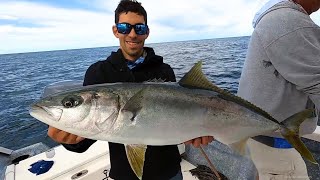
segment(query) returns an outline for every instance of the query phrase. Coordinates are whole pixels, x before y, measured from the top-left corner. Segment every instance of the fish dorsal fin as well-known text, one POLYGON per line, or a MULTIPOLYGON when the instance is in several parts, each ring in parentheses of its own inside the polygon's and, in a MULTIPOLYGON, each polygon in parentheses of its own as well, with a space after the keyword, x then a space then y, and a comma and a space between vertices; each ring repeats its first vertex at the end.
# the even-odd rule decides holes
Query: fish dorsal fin
POLYGON ((158 83, 162 83, 166 81, 165 79, 157 78, 159 79, 155 78, 153 79, 148 80, 145 82, 151 82, 158 83))
POLYGON ((205 76, 202 71, 202 61, 199 61, 194 65, 188 73, 186 73, 178 83, 180 86, 189 88, 193 88, 211 90, 216 91, 218 92, 222 90, 223 89, 221 89, 210 82, 205 76))
POLYGON ((140 180, 142 179, 144 163, 145 159, 145 154, 147 147, 146 145, 126 145, 125 148, 128 160, 131 167, 133 171, 140 180))
POLYGON ((231 93, 230 92, 220 88, 207 79, 205 75, 203 74, 202 69, 202 61, 199 61, 194 65, 188 73, 186 73, 178 83, 180 86, 188 88, 193 88, 209 90, 214 91, 220 94, 223 98, 237 103, 254 111, 258 113, 264 117, 276 123, 280 123, 279 122, 266 112, 248 101, 241 98, 231 93))

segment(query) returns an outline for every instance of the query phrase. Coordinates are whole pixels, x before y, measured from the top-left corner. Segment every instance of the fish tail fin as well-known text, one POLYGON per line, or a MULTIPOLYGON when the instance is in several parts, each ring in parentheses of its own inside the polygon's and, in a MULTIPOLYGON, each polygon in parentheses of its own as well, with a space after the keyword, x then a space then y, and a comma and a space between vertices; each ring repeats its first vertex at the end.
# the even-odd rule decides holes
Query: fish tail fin
POLYGON ((280 131, 283 137, 300 153, 302 157, 303 157, 309 161, 314 164, 318 164, 316 160, 314 158, 312 154, 305 145, 302 141, 300 136, 299 133, 299 129, 302 122, 308 118, 313 117, 314 113, 314 109, 306 109, 291 116, 279 124, 282 126, 280 131))

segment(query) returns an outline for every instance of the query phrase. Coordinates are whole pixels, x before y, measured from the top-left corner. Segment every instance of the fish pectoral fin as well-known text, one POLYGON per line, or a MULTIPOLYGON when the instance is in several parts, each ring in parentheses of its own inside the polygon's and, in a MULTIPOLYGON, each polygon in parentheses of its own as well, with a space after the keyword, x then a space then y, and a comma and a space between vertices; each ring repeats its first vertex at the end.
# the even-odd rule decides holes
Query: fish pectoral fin
POLYGON ((147 145, 125 145, 125 148, 128 160, 130 165, 132 169, 136 175, 140 180, 142 179, 144 163, 145 159, 145 154, 147 147, 147 145))
POLYGON ((230 144, 229 143, 229 147, 230 147, 235 151, 241 155, 244 156, 250 157, 250 152, 248 146, 247 148, 247 144, 248 138, 241 140, 237 142, 230 144))
POLYGON ((133 115, 131 119, 133 121, 136 116, 141 109, 142 109, 143 105, 143 101, 146 89, 142 89, 129 99, 126 103, 122 109, 122 111, 128 111, 132 113, 133 115))
POLYGON ((110 124, 109 126, 110 122, 113 122, 116 118, 117 120, 118 114, 117 110, 116 112, 115 110, 109 117, 105 118, 103 117, 105 116, 100 116, 99 120, 95 122, 96 127, 100 130, 100 132, 106 131, 107 129, 105 128, 109 128, 110 124))

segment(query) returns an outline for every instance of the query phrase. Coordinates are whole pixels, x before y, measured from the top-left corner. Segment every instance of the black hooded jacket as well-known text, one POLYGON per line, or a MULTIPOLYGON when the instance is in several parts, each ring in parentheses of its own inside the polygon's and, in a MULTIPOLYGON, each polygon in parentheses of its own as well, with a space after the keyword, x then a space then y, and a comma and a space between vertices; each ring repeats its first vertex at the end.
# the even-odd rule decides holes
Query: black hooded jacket
MULTIPOLYGON (((120 48, 117 52, 113 52, 106 60, 96 62, 89 67, 85 75, 84 86, 89 85, 105 83, 124 82, 141 82, 154 79, 161 79, 167 81, 175 82, 176 81, 174 73, 171 67, 167 64, 163 63, 163 57, 156 55, 152 48, 145 47, 144 49, 147 53, 143 63, 139 64, 131 70, 127 67, 127 61, 124 57, 120 48)), ((181 160, 177 145, 171 145, 169 146, 148 146, 146 153, 143 174, 143 180, 165 180, 169 179, 178 173, 181 168, 180 165, 181 160)), ((132 170, 128 162, 124 146, 123 144, 111 143, 109 142, 110 159, 111 163, 110 177, 116 180, 138 180, 138 179, 132 170)), ((70 145, 62 144, 68 150, 81 153, 87 150, 96 140, 86 139, 75 145, 70 145)))

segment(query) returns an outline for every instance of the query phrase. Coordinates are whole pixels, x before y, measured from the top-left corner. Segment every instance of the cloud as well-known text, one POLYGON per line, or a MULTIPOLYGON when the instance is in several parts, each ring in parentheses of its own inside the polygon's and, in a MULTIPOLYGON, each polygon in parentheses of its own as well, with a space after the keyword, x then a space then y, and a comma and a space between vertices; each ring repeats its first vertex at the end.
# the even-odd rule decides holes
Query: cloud
POLYGON ((58 49, 75 48, 90 47, 103 46, 116 43, 115 38, 110 38, 113 16, 103 13, 81 10, 57 8, 46 5, 26 2, 17 2, 9 3, 2 3, 0 7, 1 16, 0 17, 0 22, 4 20, 11 20, 10 23, 0 25, 0 37, 1 41, 0 46, 0 53, 7 52, 36 51, 58 49), (23 21, 24 26, 19 25, 23 21))
MULTIPOLYGON (((147 42, 163 42, 175 40, 185 40, 233 36, 249 35, 252 33, 251 20, 257 8, 259 1, 255 0, 238 0, 228 4, 227 9, 224 1, 200 0, 193 0, 189 1, 181 0, 163 0, 159 1, 147 0, 141 0, 142 5, 144 6, 148 13, 148 23, 151 29, 151 33, 147 42)), ((96 5, 110 12, 115 9, 119 1, 113 0, 109 1, 95 0, 96 5)))
MULTIPOLYGON (((57 7, 57 1, 55 5, 46 3, 45 0, 37 1, 7 1, 1 1, 0 12, 0 54, 7 53, 50 50, 108 46, 118 45, 118 41, 112 34, 111 28, 114 23, 114 11, 120 0, 94 0, 90 1, 84 0, 74 0, 65 7, 62 4, 57 7), (71 8, 73 2, 78 4, 75 7, 71 8)), ((254 14, 265 0, 244 0, 230 1, 227 5, 225 1, 199 0, 163 0, 159 1, 149 0, 141 0, 142 4, 148 12, 148 22, 151 32, 149 37, 146 43, 202 39, 207 39, 220 37, 241 36, 250 35, 253 30, 251 23, 254 14)), ((320 22, 319 13, 313 15, 317 22, 320 22)))
POLYGON ((18 18, 14 16, 7 15, 3 14, 0 14, 0 19, 3 20, 17 20, 18 18))
MULTIPOLYGON (((163 0, 159 1, 149 0, 139 0, 148 12, 148 23, 151 29, 151 35, 149 41, 156 42, 170 41, 173 37, 183 39, 196 39, 200 37, 212 38, 219 37, 238 36, 249 35, 253 32, 252 23, 253 17, 257 10, 261 8, 268 0, 238 0, 227 3, 224 1, 200 0, 191 0, 187 1, 183 0, 163 0)), ((95 0, 91 3, 95 4, 95 7, 103 10, 112 13, 120 0, 95 0)), ((311 17, 318 17, 319 23, 319 11, 316 15, 316 13, 311 17)))

